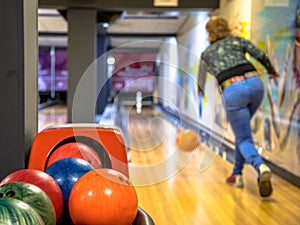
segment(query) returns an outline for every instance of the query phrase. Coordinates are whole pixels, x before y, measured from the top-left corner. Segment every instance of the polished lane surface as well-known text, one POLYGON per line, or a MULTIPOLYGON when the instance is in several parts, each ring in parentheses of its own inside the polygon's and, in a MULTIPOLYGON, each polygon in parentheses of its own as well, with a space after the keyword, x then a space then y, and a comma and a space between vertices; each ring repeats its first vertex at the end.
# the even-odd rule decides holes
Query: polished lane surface
MULTIPOLYGON (((135 172, 130 174, 131 178, 136 185, 140 207, 150 214, 156 225, 205 225, 232 224, 255 225, 260 224, 264 225, 299 224, 300 218, 300 189, 274 174, 272 179, 274 192, 270 198, 263 199, 259 195, 257 184, 257 174, 250 166, 246 166, 244 173, 244 181, 245 187, 241 189, 232 187, 225 184, 225 179, 230 173, 233 165, 216 154, 213 160, 205 170, 199 170, 205 156, 212 152, 203 144, 191 154, 174 153, 178 151, 174 142, 179 128, 174 125, 152 108, 144 107, 141 113, 137 113, 133 108, 125 108, 126 115, 127 133, 129 140, 130 170, 135 172), (171 173, 160 172, 164 175, 155 175, 155 166, 166 162, 167 166, 159 167, 158 172, 172 167, 171 173), (142 170, 143 179, 139 180, 138 170, 142 170), (146 168, 151 167, 152 175, 146 168), (178 159, 181 164, 178 168, 178 159), (181 155, 184 160, 180 161, 181 155)), ((56 106, 39 111, 39 131, 49 125, 62 124, 66 122, 66 110, 64 106, 56 106)))

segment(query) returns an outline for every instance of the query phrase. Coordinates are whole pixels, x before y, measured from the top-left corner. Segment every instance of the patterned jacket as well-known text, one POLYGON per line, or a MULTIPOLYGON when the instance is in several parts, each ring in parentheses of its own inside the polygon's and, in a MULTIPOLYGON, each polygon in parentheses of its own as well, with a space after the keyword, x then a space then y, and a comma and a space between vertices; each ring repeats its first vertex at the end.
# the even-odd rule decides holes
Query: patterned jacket
POLYGON ((205 82, 206 72, 210 72, 211 74, 215 76, 219 84, 228 79, 235 76, 241 75, 247 72, 256 70, 254 66, 249 62, 246 57, 246 53, 248 53, 254 58, 260 62, 266 69, 269 74, 275 74, 275 70, 266 54, 249 41, 243 38, 236 36, 228 36, 228 37, 218 40, 210 45, 201 55, 201 58, 199 72, 199 87, 203 90, 205 82))

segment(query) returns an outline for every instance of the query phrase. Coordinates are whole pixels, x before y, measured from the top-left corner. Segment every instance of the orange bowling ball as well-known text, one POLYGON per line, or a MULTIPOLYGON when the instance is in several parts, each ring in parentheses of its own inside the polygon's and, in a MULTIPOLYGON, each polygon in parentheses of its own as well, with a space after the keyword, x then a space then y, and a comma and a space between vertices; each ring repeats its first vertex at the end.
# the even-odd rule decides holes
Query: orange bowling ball
POLYGON ((198 147, 200 142, 199 139, 199 138, 195 132, 189 129, 183 129, 178 132, 176 138, 176 146, 177 146, 179 150, 181 150, 185 152, 190 152, 194 150, 198 147))
POLYGON ((116 170, 104 168, 100 168, 87 173, 78 179, 71 191, 69 199, 69 212, 72 220, 75 225, 87 224, 90 225, 131 225, 136 217, 138 209, 138 200, 136 190, 128 178, 124 175, 116 170))

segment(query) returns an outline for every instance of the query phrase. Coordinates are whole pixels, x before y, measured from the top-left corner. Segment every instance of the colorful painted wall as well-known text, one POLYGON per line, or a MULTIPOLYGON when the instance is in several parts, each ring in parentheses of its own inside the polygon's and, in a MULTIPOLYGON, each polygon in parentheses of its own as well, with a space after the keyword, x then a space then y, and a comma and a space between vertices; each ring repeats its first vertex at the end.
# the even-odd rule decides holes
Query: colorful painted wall
POLYGON ((261 147, 263 156, 278 165, 297 175, 300 175, 300 116, 299 81, 300 75, 299 44, 300 38, 299 34, 300 22, 300 16, 298 7, 300 0, 291 0, 287 1, 283 0, 281 1, 263 1, 258 4, 252 4, 252 15, 251 38, 260 48, 266 51, 280 75, 276 82, 270 82, 267 75, 264 70, 257 65, 257 67, 260 71, 266 88, 265 97, 259 113, 258 112, 253 122, 253 132, 257 141, 257 145, 261 147))

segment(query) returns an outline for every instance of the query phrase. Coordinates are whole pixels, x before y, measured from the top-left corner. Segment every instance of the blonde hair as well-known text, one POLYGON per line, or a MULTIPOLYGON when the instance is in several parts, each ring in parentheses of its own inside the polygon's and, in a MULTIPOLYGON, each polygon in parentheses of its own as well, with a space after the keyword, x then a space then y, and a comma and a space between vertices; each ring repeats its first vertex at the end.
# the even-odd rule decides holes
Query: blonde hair
POLYGON ((222 39, 230 35, 231 34, 231 30, 228 23, 224 18, 218 17, 211 17, 211 19, 207 22, 206 27, 209 37, 209 41, 212 43, 220 39, 222 39))

